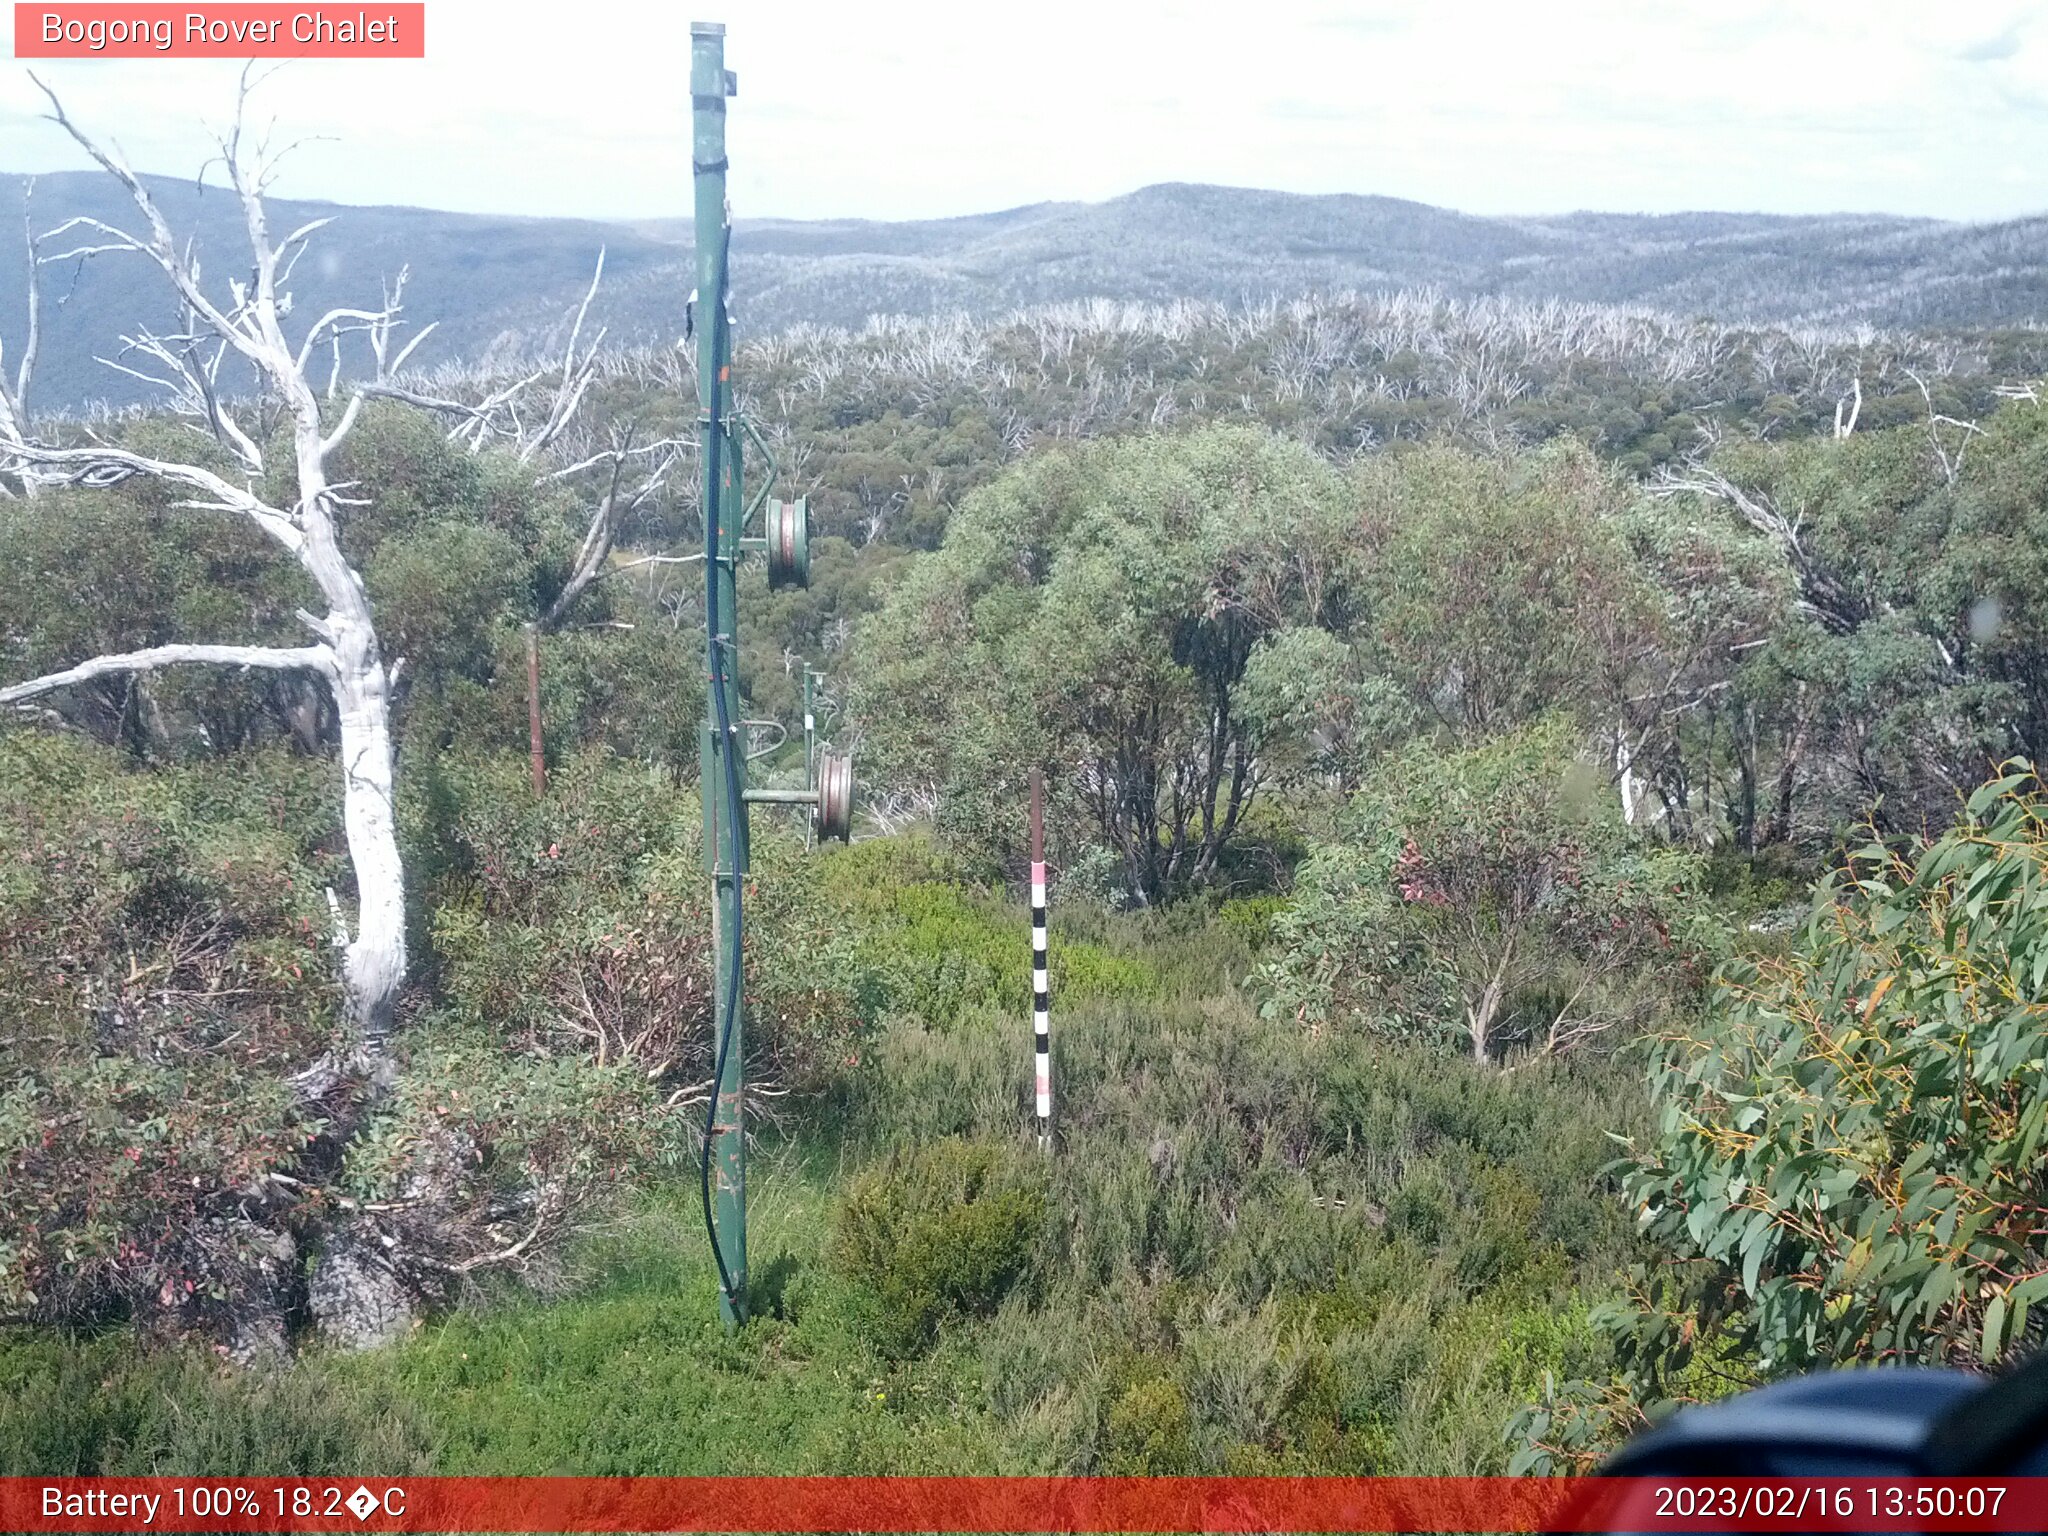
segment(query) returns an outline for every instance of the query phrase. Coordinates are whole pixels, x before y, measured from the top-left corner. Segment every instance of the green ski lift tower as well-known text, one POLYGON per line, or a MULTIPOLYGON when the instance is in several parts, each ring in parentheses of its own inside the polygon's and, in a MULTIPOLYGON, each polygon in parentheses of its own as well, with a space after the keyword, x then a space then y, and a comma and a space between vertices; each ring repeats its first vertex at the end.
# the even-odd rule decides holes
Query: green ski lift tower
POLYGON ((767 442, 734 406, 729 288, 730 221, 726 187, 726 101, 736 93, 736 79, 724 66, 724 25, 699 22, 690 27, 698 414, 704 541, 707 700, 699 760, 705 859, 711 885, 715 964, 713 1078, 700 1161, 703 1213, 718 1272, 721 1316, 729 1329, 745 1320, 747 1272, 743 998, 744 883, 748 870, 748 805, 757 803, 808 806, 813 840, 850 838, 853 785, 850 759, 818 746, 810 707, 811 675, 806 670, 805 788, 751 788, 746 785, 751 728, 776 724, 742 717, 738 674, 737 571, 746 554, 764 555, 770 589, 809 584, 808 505, 772 499, 775 467, 767 442), (750 502, 744 497, 743 440, 762 455, 761 486, 750 502), (745 532, 758 515, 761 533, 745 532))

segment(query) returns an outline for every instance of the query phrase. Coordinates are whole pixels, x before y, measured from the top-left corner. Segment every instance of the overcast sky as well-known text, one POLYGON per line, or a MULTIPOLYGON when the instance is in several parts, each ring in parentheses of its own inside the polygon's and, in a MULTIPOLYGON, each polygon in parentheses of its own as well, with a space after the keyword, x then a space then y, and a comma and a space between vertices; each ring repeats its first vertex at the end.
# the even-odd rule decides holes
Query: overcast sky
MULTIPOLYGON (((280 177, 280 194, 490 212, 636 217, 687 213, 687 26, 694 13, 728 23, 727 61, 741 81, 731 120, 732 198, 738 216, 938 217, 1053 199, 1100 199, 1165 180, 1402 196, 1481 213, 1710 208, 1781 211, 1875 210, 1996 219, 2048 208, 2048 8, 2033 0, 1341 0, 1240 0, 1227 6, 1151 0, 584 0, 429 0, 426 60, 293 63, 265 91, 282 132, 332 136, 303 148, 280 177)), ((190 174, 232 100, 233 64, 176 59, 46 64, 75 117, 116 139, 139 168, 190 174)), ((56 129, 35 119, 39 102, 20 63, 0 66, 0 169, 43 171, 85 164, 56 129)))

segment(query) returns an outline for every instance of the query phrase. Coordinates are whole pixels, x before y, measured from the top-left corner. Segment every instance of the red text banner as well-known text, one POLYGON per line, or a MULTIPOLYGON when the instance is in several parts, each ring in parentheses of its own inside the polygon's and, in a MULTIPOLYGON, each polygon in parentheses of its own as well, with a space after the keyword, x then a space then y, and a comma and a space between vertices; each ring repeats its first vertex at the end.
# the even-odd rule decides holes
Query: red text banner
POLYGON ((2035 1531, 2048 1529, 2048 1479, 1938 1480, 1873 1479, 1141 1478, 365 1478, 0 1478, 0 1529, 22 1532, 1178 1532, 2035 1531))
POLYGON ((425 58, 425 6, 423 2, 325 6, 260 3, 165 4, 157 3, 20 3, 14 4, 14 51, 17 58, 425 58))

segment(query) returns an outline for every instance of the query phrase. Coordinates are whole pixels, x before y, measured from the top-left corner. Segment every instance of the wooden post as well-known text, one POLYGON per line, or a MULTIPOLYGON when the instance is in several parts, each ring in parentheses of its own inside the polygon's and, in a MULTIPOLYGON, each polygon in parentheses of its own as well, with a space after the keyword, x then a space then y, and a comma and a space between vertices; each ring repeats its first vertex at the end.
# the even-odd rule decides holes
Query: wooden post
POLYGON ((1049 1025, 1049 983, 1046 868, 1044 856, 1042 772, 1036 765, 1030 771, 1030 867, 1032 935, 1033 1015, 1035 1058, 1035 1104, 1040 1148, 1050 1150, 1051 1141, 1052 1090, 1049 1025))
POLYGON ((545 795, 546 779, 543 724, 540 693, 539 638, 540 629, 538 623, 528 623, 525 628, 531 776, 533 793, 537 798, 545 795))

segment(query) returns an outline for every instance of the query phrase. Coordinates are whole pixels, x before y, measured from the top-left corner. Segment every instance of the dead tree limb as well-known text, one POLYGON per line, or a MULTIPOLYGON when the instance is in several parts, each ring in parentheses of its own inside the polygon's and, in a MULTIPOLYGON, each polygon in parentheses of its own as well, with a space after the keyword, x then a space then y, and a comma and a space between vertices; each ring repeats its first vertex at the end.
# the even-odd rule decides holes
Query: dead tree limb
POLYGON ((21 683, 0 687, 0 705, 19 703, 56 690, 110 675, 147 673, 176 665, 201 664, 273 670, 310 670, 329 676, 334 666, 334 653, 325 645, 294 648, 199 644, 169 644, 131 652, 100 656, 63 670, 21 683))
POLYGON ((635 448, 631 426, 612 435, 610 448, 541 478, 543 482, 574 475, 605 464, 610 471, 575 557, 568 580, 549 606, 525 627, 530 769, 533 792, 537 797, 545 792, 545 733, 540 690, 540 645, 542 636, 557 631, 581 596, 607 573, 610 554, 626 519, 658 493, 682 453, 681 440, 666 439, 635 448), (651 459, 652 468, 631 491, 625 490, 627 465, 637 456, 651 459))

